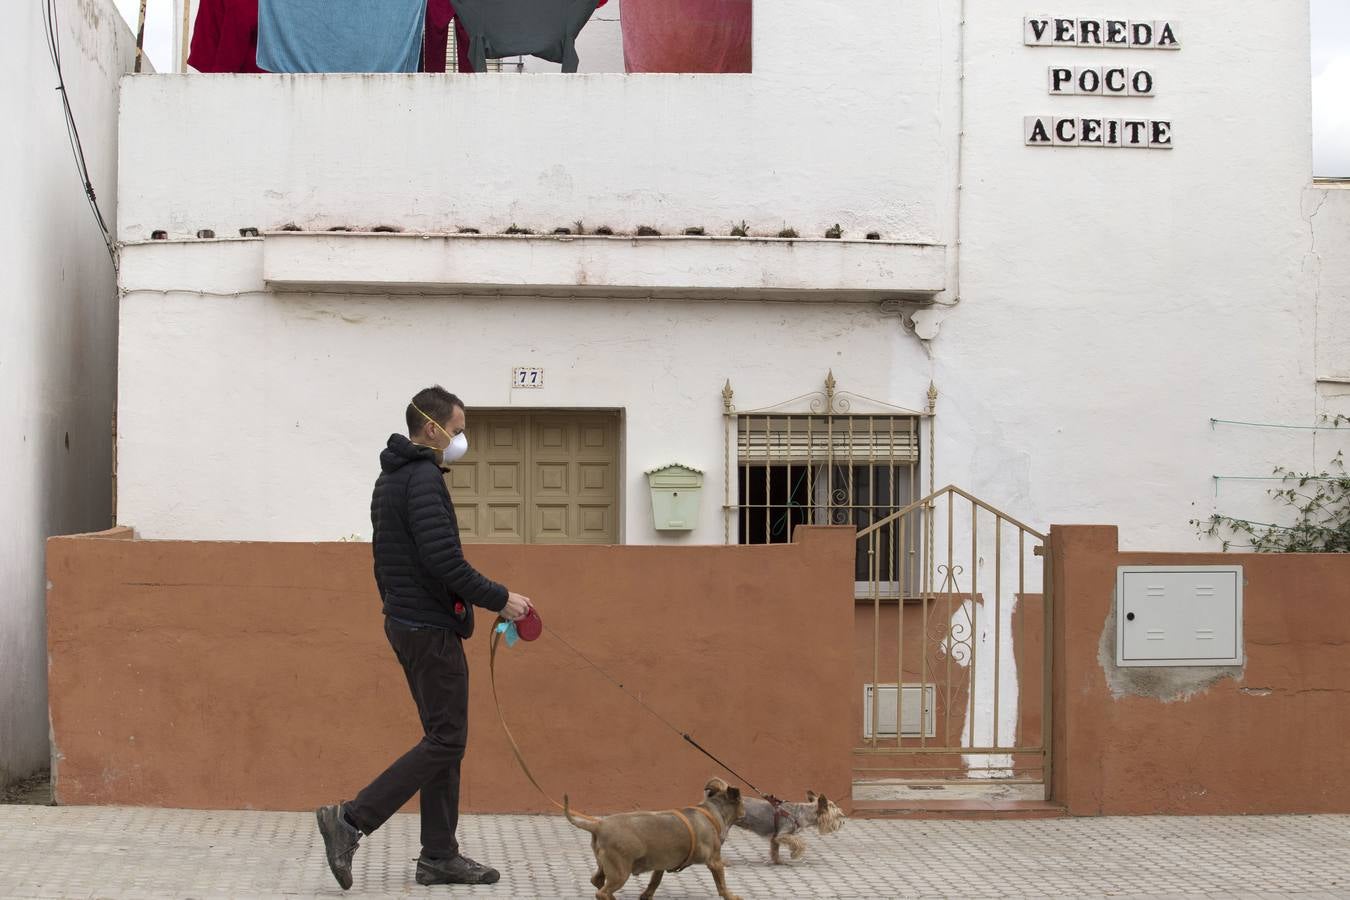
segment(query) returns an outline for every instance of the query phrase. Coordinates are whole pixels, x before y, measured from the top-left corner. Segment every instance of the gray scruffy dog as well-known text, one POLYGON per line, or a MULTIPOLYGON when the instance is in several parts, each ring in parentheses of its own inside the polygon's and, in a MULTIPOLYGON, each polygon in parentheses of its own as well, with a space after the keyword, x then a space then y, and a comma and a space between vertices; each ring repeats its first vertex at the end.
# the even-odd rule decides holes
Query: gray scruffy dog
POLYGON ((837 832, 844 825, 846 817, 842 810, 826 797, 807 790, 805 802, 782 801, 776 809, 769 801, 755 798, 743 798, 745 814, 733 824, 770 840, 770 859, 775 865, 781 862, 779 854, 780 845, 787 847, 793 860, 799 859, 805 851, 805 841, 796 834, 814 825, 821 835, 837 832))

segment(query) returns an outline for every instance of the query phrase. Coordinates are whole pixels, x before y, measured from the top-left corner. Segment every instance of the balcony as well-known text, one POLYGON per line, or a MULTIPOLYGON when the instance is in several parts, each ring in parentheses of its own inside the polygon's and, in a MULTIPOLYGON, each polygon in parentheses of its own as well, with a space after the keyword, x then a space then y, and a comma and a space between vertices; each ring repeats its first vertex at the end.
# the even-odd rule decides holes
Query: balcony
POLYGON ((888 241, 709 237, 639 237, 275 232, 266 234, 262 242, 263 276, 268 288, 279 291, 341 288, 386 292, 415 291, 513 294, 735 299, 739 295, 778 299, 873 300, 940 292, 945 282, 945 247, 888 241))
POLYGON ((863 4, 832 9, 830 28, 802 32, 821 10, 803 0, 757 3, 752 74, 521 74, 139 75, 122 80, 118 237, 127 242, 147 239, 155 229, 186 238, 202 228, 233 235, 241 228, 274 229, 293 222, 306 230, 391 225, 409 232, 453 232, 464 226, 495 234, 515 223, 544 234, 582 219, 590 232, 602 225, 627 234, 646 224, 672 235, 697 226, 719 235, 745 220, 752 234, 771 235, 788 228, 816 238, 838 222, 848 238, 874 232, 901 243, 943 243, 953 200, 951 84, 944 80, 943 17, 935 8, 878 14, 886 6, 863 4), (861 38, 886 52, 856 53, 861 38))
POLYGON ((945 287, 946 249, 940 246, 891 241, 680 236, 664 237, 294 232, 265 232, 261 237, 208 240, 153 240, 127 243, 123 248, 122 285, 125 290, 173 291, 189 282, 210 290, 287 292, 325 290, 391 294, 412 293, 556 297, 869 301, 925 298, 945 287))
POLYGON ((588 74, 142 75, 123 80, 117 237, 126 247, 125 287, 136 271, 178 260, 180 284, 220 253, 265 276, 260 289, 283 291, 321 285, 353 290, 655 296, 868 299, 932 295, 945 289, 947 243, 955 198, 948 86, 943 80, 940 10, 879 15, 875 3, 832 10, 831 25, 804 42, 801 24, 819 15, 819 7, 800 0, 756 3, 752 74, 588 74), (209 250, 191 237, 208 230, 242 246, 209 250), (645 225, 668 237, 597 237, 598 227, 632 236, 645 225), (860 35, 885 53, 853 53, 860 35), (165 231, 176 251, 149 238, 165 231), (512 224, 536 234, 503 236, 512 224), (743 223, 750 238, 726 237, 743 223), (837 224, 843 240, 823 238, 837 224), (773 238, 792 230, 802 239, 773 238), (691 227, 710 236, 685 237, 691 227))

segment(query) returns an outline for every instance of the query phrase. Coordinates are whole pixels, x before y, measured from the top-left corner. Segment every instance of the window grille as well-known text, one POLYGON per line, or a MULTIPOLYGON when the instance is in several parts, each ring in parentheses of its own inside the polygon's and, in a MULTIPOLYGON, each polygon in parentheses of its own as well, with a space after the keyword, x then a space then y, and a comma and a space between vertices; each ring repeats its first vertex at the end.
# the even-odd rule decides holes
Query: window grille
MULTIPOLYGON (((723 392, 728 423, 726 541, 746 544, 789 543, 798 525, 852 525, 861 529, 888 517, 921 498, 922 421, 931 415, 869 401, 882 412, 854 412, 853 396, 836 391, 832 374, 826 380, 825 391, 761 411, 737 412, 731 406, 730 384, 723 392)), ((917 560, 922 541, 921 510, 885 526, 877 557, 870 559, 866 547, 860 545, 855 564, 855 581, 860 591, 869 582, 873 565, 893 595, 911 595, 918 590, 917 565, 901 566, 901 554, 917 560), (899 584, 901 570, 913 584, 899 584)))

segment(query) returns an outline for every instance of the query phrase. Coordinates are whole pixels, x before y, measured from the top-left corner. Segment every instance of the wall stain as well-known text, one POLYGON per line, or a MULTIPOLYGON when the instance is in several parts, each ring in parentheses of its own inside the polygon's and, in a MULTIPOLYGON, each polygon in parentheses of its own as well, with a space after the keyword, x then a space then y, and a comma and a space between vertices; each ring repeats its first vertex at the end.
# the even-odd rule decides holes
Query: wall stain
POLYGON ((1117 700, 1130 696, 1155 699, 1165 703, 1188 700, 1226 678, 1241 679, 1245 669, 1241 666, 1167 667, 1121 667, 1116 665, 1116 646, 1117 624, 1116 605, 1114 601, 1099 641, 1098 660, 1113 698, 1117 700))

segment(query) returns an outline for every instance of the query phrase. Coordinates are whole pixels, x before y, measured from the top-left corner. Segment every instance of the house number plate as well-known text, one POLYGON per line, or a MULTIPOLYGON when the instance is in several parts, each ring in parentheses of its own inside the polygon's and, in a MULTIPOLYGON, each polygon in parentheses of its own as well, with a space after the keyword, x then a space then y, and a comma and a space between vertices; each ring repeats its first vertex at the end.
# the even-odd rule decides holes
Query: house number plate
POLYGON ((544 385, 544 369, 540 367, 514 367, 512 377, 512 389, 542 389, 544 385))

